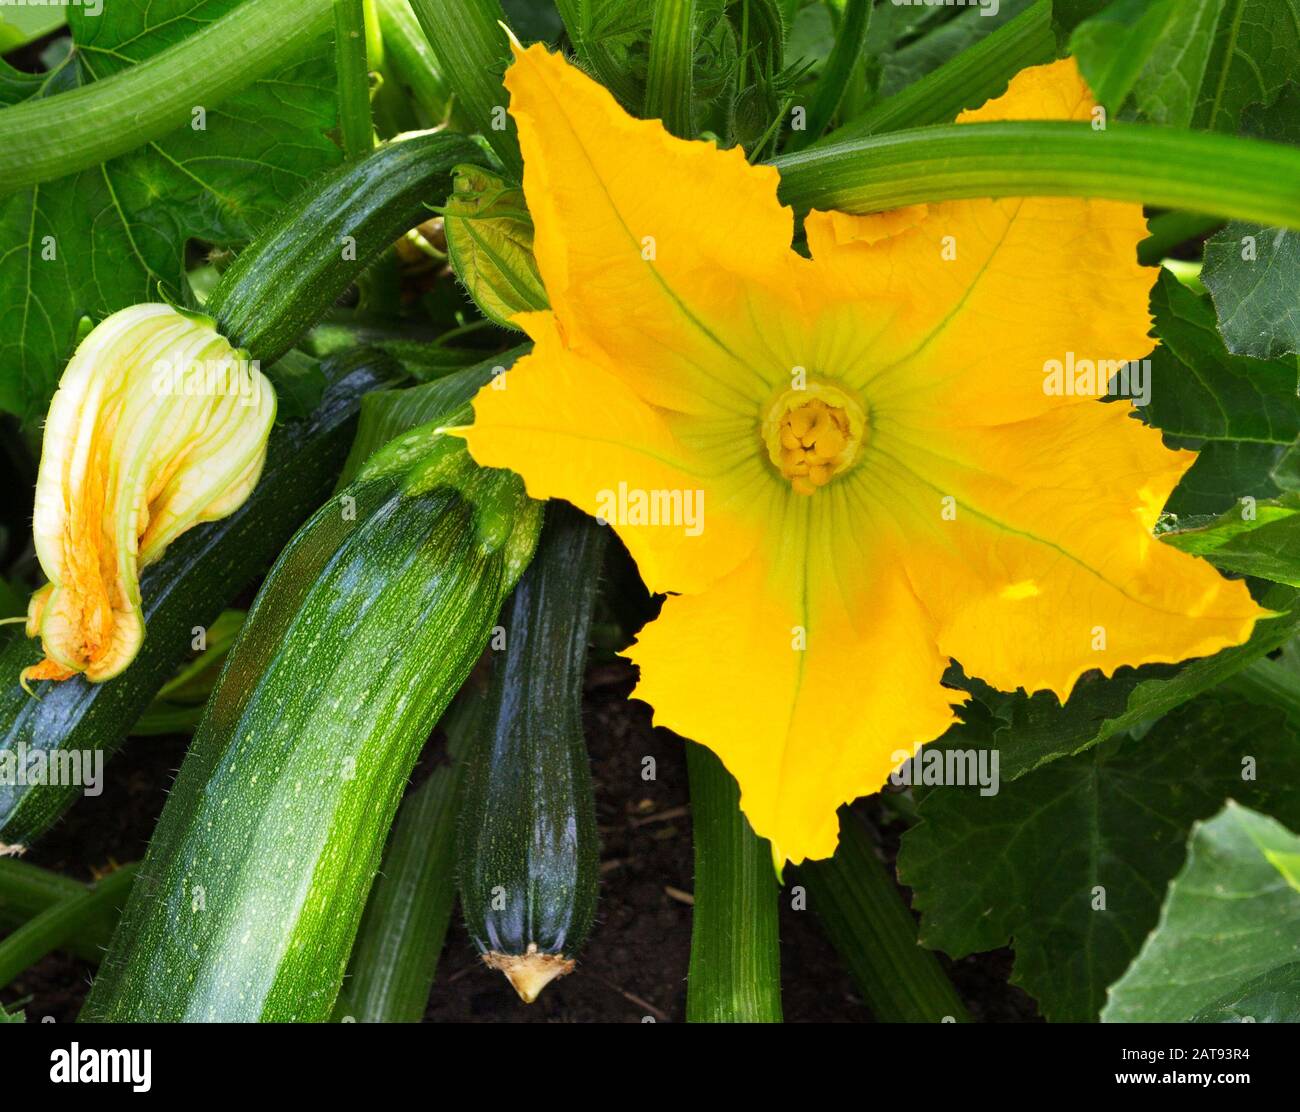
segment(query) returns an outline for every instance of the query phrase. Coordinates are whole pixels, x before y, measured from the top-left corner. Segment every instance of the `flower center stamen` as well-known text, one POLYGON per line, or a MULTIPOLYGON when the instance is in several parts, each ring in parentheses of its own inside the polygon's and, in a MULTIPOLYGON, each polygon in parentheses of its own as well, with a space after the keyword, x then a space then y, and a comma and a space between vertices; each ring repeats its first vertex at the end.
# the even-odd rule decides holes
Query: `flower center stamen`
POLYGON ((804 390, 788 390, 769 407, 763 422, 763 438, 773 463, 795 492, 808 496, 854 464, 865 434, 865 416, 860 405, 842 390, 823 384, 809 384, 804 390))

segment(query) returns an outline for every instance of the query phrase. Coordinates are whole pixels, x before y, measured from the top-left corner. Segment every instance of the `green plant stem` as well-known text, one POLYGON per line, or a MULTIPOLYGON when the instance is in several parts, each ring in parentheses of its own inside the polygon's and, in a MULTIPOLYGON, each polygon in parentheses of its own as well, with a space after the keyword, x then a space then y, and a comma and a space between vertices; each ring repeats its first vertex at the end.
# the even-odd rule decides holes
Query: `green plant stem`
POLYGON ((740 808, 737 782, 710 751, 692 742, 686 742, 695 853, 694 911, 688 981, 687 1022, 778 1022, 782 1021, 777 916, 778 891, 770 843, 754 834, 740 808))
POLYGON ((5 987, 16 977, 51 951, 63 945, 81 930, 124 902, 134 879, 136 868, 134 864, 122 868, 82 891, 58 902, 26 923, 0 942, 0 987, 5 987))
POLYGON ((1138 245, 1138 259, 1144 265, 1157 265, 1175 248, 1188 241, 1220 227, 1224 222, 1222 218, 1195 213, 1172 211, 1159 214, 1149 221, 1149 236, 1138 245))
POLYGON ((458 112, 472 129, 486 138, 507 171, 517 178, 522 174, 522 160, 514 122, 505 111, 509 98, 502 83, 502 74, 511 57, 506 33, 500 25, 505 19, 499 0, 410 0, 412 9, 429 42, 438 65, 456 99, 458 112))
POLYGON ((1023 68, 1051 61, 1056 51, 1056 39, 1052 26, 1052 8, 1049 0, 1041 1, 938 68, 824 137, 821 143, 837 143, 869 135, 952 121, 962 110, 979 105, 1004 91, 1010 79, 1023 68))
POLYGON ((846 810, 841 812, 840 844, 831 859, 808 862, 798 868, 798 876, 806 888, 809 906, 820 918, 878 1022, 969 1022, 969 1015, 934 954, 918 945, 916 924, 887 869, 877 857, 868 832, 860 820, 846 810))
POLYGON ((872 136, 775 158, 782 177, 780 198, 802 213, 813 207, 857 213, 880 211, 918 203, 977 197, 1065 195, 1099 197, 1194 211, 1275 226, 1300 228, 1300 148, 1240 137, 1113 122, 1102 132, 1085 123, 1020 121, 939 126, 872 136))
POLYGON ((441 123, 448 114, 449 92, 437 58, 420 26, 408 0, 378 0, 378 20, 387 62, 400 82, 408 87, 416 105, 424 115, 428 127, 441 123))
POLYGON ((655 0, 647 78, 644 115, 649 118, 660 118, 670 133, 685 138, 693 137, 692 110, 692 93, 695 41, 695 0, 655 0))
POLYGON ((354 161, 369 152, 374 147, 374 129, 371 111, 364 0, 335 0, 334 11, 336 63, 338 90, 339 127, 345 158, 354 161))
POLYGON ((188 123, 194 106, 211 107, 256 81, 297 61, 331 26, 333 0, 250 0, 157 55, 108 78, 52 97, 28 101, 0 110, 0 195, 62 177, 121 155, 188 123))
POLYGON ((482 318, 459 325, 440 334, 437 339, 433 342, 433 346, 444 347, 452 340, 490 328, 497 327, 493 321, 482 318))
POLYGON ((75 880, 23 861, 9 858, 0 858, 0 924, 11 926, 25 921, 64 899, 84 891, 84 886, 75 880))
POLYGON ((801 149, 818 138, 829 124, 840 104, 854 68, 862 54, 873 8, 870 0, 847 0, 836 39, 823 71, 816 85, 807 111, 804 130, 791 132, 789 150, 801 149))
MULTIPOLYGON (((12 930, 64 900, 85 893, 86 886, 73 879, 29 863, 11 859, 0 859, 0 929, 12 930)), ((117 917, 115 909, 107 909, 98 918, 85 923, 83 928, 65 940, 64 947, 83 959, 98 962, 107 946, 117 917)))

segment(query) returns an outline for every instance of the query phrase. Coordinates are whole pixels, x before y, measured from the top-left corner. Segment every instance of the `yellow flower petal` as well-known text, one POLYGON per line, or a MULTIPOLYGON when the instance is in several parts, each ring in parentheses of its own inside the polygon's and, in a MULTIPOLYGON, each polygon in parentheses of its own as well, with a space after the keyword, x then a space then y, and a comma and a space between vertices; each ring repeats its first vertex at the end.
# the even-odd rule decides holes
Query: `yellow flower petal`
MULTIPOLYGON (((1148 293, 1158 271, 1138 265, 1135 246, 1147 233, 1140 206, 1089 198, 1013 198, 943 203, 876 215, 813 212, 805 222, 809 243, 824 289, 828 315, 840 315, 830 330, 867 332, 871 337, 870 357, 854 384, 870 391, 874 403, 937 425, 1013 421, 1087 399, 1044 391, 1045 364, 1073 353, 1080 359, 1121 361, 1140 358, 1151 350, 1148 293)), ((960 117, 963 122, 1003 119, 1090 119, 1093 101, 1071 58, 1020 73, 1004 96, 960 117)))
POLYGON ((86 337, 66 369, 47 415, 36 493, 33 529, 37 556, 50 582, 32 597, 27 633, 41 637, 46 660, 24 673, 24 679, 63 679, 79 672, 96 682, 116 676, 133 660, 145 635, 138 582, 140 570, 160 557, 172 540, 196 524, 225 516, 243 503, 259 477, 276 406, 271 385, 206 321, 162 305, 141 305, 111 315, 86 337))
POLYGON ((830 856, 838 838, 838 805, 876 790, 915 747, 940 735, 954 719, 952 705, 965 697, 939 685, 947 662, 935 647, 929 620, 893 551, 883 507, 869 505, 850 486, 838 486, 810 498, 787 501, 786 518, 774 520, 765 549, 704 594, 667 598, 659 618, 643 630, 628 654, 642 674, 634 695, 653 705, 655 723, 709 745, 740 782, 743 810, 757 833, 771 840, 777 860, 830 856))
POLYGON ((746 450, 746 425, 730 417, 688 422, 693 441, 677 438, 673 416, 649 406, 607 368, 570 350, 557 330, 553 313, 543 311, 514 318, 536 340, 533 351, 475 397, 473 426, 452 431, 464 437, 475 460, 483 466, 512 467, 524 476, 528 493, 535 498, 561 497, 617 528, 651 590, 702 590, 731 570, 753 550, 762 536, 761 504, 778 492, 754 452, 746 450))
POLYGON ((1052 690, 1064 701, 1083 672, 1209 655, 1248 638, 1256 620, 1266 616, 1241 582, 1224 579, 1211 565, 1158 542, 1151 531, 1169 494, 1196 456, 1164 448, 1160 434, 1133 419, 1130 405, 1092 403, 1067 410, 1060 409, 1012 426, 953 430, 940 442, 922 432, 909 441, 901 430, 886 438, 896 455, 873 460, 872 477, 890 488, 906 543, 907 567, 937 625, 938 646, 971 673, 1002 689, 1052 690), (1026 482, 1026 476, 1048 476, 1051 482, 1026 482))
POLYGON ((615 372, 652 404, 692 413, 747 413, 772 390, 758 324, 788 312, 791 295, 783 272, 803 263, 790 249, 793 215, 775 199, 779 176, 773 168, 749 166, 741 149, 719 152, 711 142, 684 142, 669 135, 659 122, 629 118, 606 90, 539 44, 520 51, 505 78, 525 160, 524 189, 536 227, 535 252, 551 305, 564 324, 569 347, 583 354, 614 356, 615 372), (726 220, 712 207, 685 202, 691 196, 726 198, 726 220))

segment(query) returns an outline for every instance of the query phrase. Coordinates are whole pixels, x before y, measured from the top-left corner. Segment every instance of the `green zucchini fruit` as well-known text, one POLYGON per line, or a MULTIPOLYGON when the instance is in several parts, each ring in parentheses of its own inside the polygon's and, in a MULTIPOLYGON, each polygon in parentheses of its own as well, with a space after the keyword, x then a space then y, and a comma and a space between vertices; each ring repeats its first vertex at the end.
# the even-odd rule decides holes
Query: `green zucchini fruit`
POLYGON ((549 503, 539 552, 513 594, 502 621, 506 646, 496 659, 483 727, 474 740, 467 768, 458 851, 462 908, 470 937, 488 966, 503 971, 525 1003, 531 1003, 550 981, 571 971, 593 922, 598 893, 598 846, 591 775, 582 728, 581 693, 589 630, 606 535, 601 526, 563 502, 549 503))
POLYGON ((453 132, 423 133, 385 143, 361 159, 342 164, 304 191, 236 258, 212 292, 203 309, 229 341, 266 365, 275 361, 325 315, 352 281, 402 234, 430 217, 430 206, 442 203, 450 190, 452 169, 461 162, 481 162, 484 153, 470 140, 453 132))
POLYGON ((154 834, 137 883, 82 1015, 94 1021, 326 1021, 331 1014, 376 869, 408 776, 428 735, 486 643, 502 601, 531 556, 541 514, 513 473, 476 469, 460 441, 440 435, 435 423, 414 429, 376 453, 351 486, 320 509, 288 544, 259 592, 208 705, 154 834))
POLYGON ((228 603, 263 572, 302 521, 329 496, 353 437, 361 397, 370 390, 401 381, 401 368, 390 356, 361 350, 327 361, 326 374, 331 383, 311 417, 273 429, 263 474, 251 497, 230 517, 192 529, 169 548, 163 559, 143 573, 141 587, 148 635, 137 658, 120 677, 95 685, 81 678, 38 684, 33 698, 18 683, 20 671, 40 658, 39 644, 21 637, 0 647, 0 847, 18 853, 56 821, 79 796, 97 761, 110 758, 154 697, 190 652, 196 627, 209 628, 228 603), (64 770, 59 783, 33 783, 34 775, 13 776, 10 763, 36 768, 35 763, 64 770))

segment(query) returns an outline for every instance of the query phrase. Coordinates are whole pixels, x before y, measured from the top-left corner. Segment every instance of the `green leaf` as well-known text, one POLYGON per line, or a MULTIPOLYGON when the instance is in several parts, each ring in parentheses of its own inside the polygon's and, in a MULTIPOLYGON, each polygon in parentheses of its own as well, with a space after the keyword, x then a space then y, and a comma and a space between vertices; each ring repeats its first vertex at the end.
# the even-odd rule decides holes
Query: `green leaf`
POLYGON ((1220 1023, 1261 1022, 1300 1023, 1300 962, 1274 968, 1226 994, 1191 1018, 1193 1022, 1220 1023))
MULTIPOLYGON (((1052 61, 1057 44, 1052 29, 1051 4, 1042 0, 913 84, 870 108, 826 137, 824 142, 836 142, 877 133, 952 121, 963 109, 976 107, 1005 91, 1010 79, 1023 68, 1052 61)), ((880 22, 880 10, 873 19, 880 22)))
POLYGON ((1185 126, 1190 124, 1212 46, 1216 14, 1223 0, 1119 0, 1076 28, 1068 45, 1096 98, 1117 116, 1133 96, 1145 121, 1185 126))
POLYGON ((17 7, 7 6, 0 8, 0 54, 7 53, 59 29, 66 23, 66 9, 60 6, 32 6, 17 7))
POLYGON ((1300 68, 1300 5, 1294 0, 1120 0, 1078 27, 1069 45, 1092 89, 1114 115, 1131 102, 1139 119, 1160 124, 1236 132, 1247 104, 1273 102, 1290 74, 1300 68))
POLYGON ((28 600, 26 592, 12 582, 0 576, 0 619, 26 614, 28 600))
POLYGON ((319 360, 296 349, 292 349, 268 368, 266 373, 277 393, 277 422, 302 419, 316 408, 326 387, 326 379, 319 360))
MULTIPOLYGON (((1267 1008, 1282 984, 1294 984, 1300 951, 1300 883, 1293 865, 1300 860, 1300 838, 1275 820, 1231 801, 1218 815, 1194 828, 1185 865, 1171 885, 1156 928, 1122 978, 1113 985, 1102 1018, 1109 1022, 1180 1022, 1219 1015, 1239 995, 1267 1008)), ((1293 810, 1287 807, 1286 825, 1298 826, 1293 810)), ((1294 997, 1284 1007, 1294 1014, 1294 997)))
POLYGON ((1202 279, 1213 297, 1219 316, 1219 326, 1229 351, 1265 360, 1300 351, 1300 233, 1280 227, 1267 227, 1235 221, 1207 241, 1202 279))
MULTIPOLYGON (((1221 334, 1229 351, 1264 359, 1300 351, 1300 235, 1289 229, 1233 222, 1206 242, 1202 278, 1214 300, 1221 334)), ((1300 146, 1300 87, 1291 86, 1271 108, 1252 107, 1243 116, 1243 130, 1251 135, 1300 146)))
MULTIPOLYGON (((29 418, 44 411, 73 344, 82 315, 98 319, 132 304, 160 300, 160 288, 176 302, 185 302, 184 255, 187 240, 198 239, 229 248, 246 242, 269 216, 340 154, 326 135, 334 120, 331 51, 324 40, 311 59, 257 83, 206 111, 205 130, 183 129, 110 162, 0 199, 0 408, 29 418)), ((114 74, 165 48, 232 9, 238 0, 156 0, 148 5, 111 4, 97 20, 69 9, 77 48, 74 62, 64 69, 80 84, 114 74)))
POLYGON ((1162 342, 1150 355, 1150 404, 1143 409, 1145 419, 1171 436, 1188 438, 1187 446, 1198 448, 1200 453, 1164 508, 1179 517, 1220 515, 1241 507, 1243 499, 1269 500, 1289 489, 1286 474, 1300 435, 1300 399, 1296 399, 1297 366, 1293 358, 1265 361, 1229 354, 1218 332, 1210 302, 1187 289, 1170 274, 1164 272, 1152 293, 1151 307, 1162 342))
POLYGON ((49 80, 57 80, 58 74, 29 74, 16 69, 0 58, 0 106, 10 105, 31 98, 49 80))
MULTIPOLYGON (((1064 707, 1052 693, 983 696, 1000 720, 995 739, 1001 751, 1001 776, 1011 781, 1060 758, 1076 755, 1141 724, 1165 714, 1215 686, 1286 643, 1300 628, 1300 594, 1288 586, 1275 586, 1261 596, 1260 604, 1280 614, 1257 624, 1249 641, 1211 656, 1176 665, 1161 664, 1119 668, 1110 680, 1092 672, 1079 680, 1064 707)), ((937 743, 941 747, 960 746, 960 740, 946 738, 937 743)))
POLYGON ((1062 46, 1067 46, 1070 35, 1081 23, 1101 13, 1110 4, 1112 0, 1051 0, 1052 10, 1052 20, 1062 46))
POLYGON ((1030 8, 1035 0, 1001 0, 996 14, 985 14, 993 10, 982 5, 967 7, 891 53, 884 62, 878 95, 885 97, 895 94, 961 54, 1030 8))
POLYGON ((1185 515, 1214 516, 1239 503, 1246 497, 1264 500, 1275 498, 1287 488, 1284 472, 1295 448, 1265 443, 1230 441, 1211 441, 1203 444, 1191 469, 1186 473, 1165 507, 1166 511, 1181 518, 1185 515))
MULTIPOLYGON (((904 836, 899 871, 922 912, 921 941, 955 957, 1012 944, 1017 954, 1012 980, 1034 995, 1049 1020, 1093 1020, 1105 1002, 1105 988, 1123 973, 1158 920, 1163 887, 1183 863, 1187 833, 1195 821, 1216 813, 1227 797, 1246 800, 1295 822, 1300 819, 1300 742, 1279 711, 1209 696, 1168 715, 1139 739, 1124 736, 1085 755, 1053 763, 984 797, 977 788, 950 786, 924 791, 920 805, 921 822, 904 836)), ((1004 756, 1015 738, 999 742, 1004 756)))
POLYGON ((1281 653, 1257 661, 1234 675, 1224 686, 1224 690, 1256 703, 1266 703, 1281 709, 1295 726, 1300 727, 1300 641, 1293 640, 1283 647, 1281 653))
POLYGON ((1163 270, 1150 298, 1160 344, 1151 355, 1150 402, 1142 413, 1148 421, 1166 433, 1203 440, 1245 441, 1259 444, 1290 445, 1300 436, 1300 398, 1296 397, 1300 371, 1295 359, 1259 360, 1229 354, 1217 330, 1213 308, 1208 299, 1197 295, 1163 270))
POLYGON ((6 1011, 4 1007, 0 1005, 0 1024, 11 1023, 26 1023, 25 1014, 23 1011, 11 1012, 6 1011))
POLYGON ((792 21, 786 47, 787 55, 792 62, 805 64, 810 75, 819 73, 834 48, 836 40, 835 26, 828 5, 815 3, 800 8, 792 21))
POLYGON ((1272 502, 1258 502, 1251 500, 1241 507, 1231 510, 1209 523, 1193 527, 1182 527, 1162 534, 1162 540, 1183 551, 1206 557, 1222 569, 1244 575, 1250 575, 1300 587, 1300 496, 1293 494, 1272 502))

